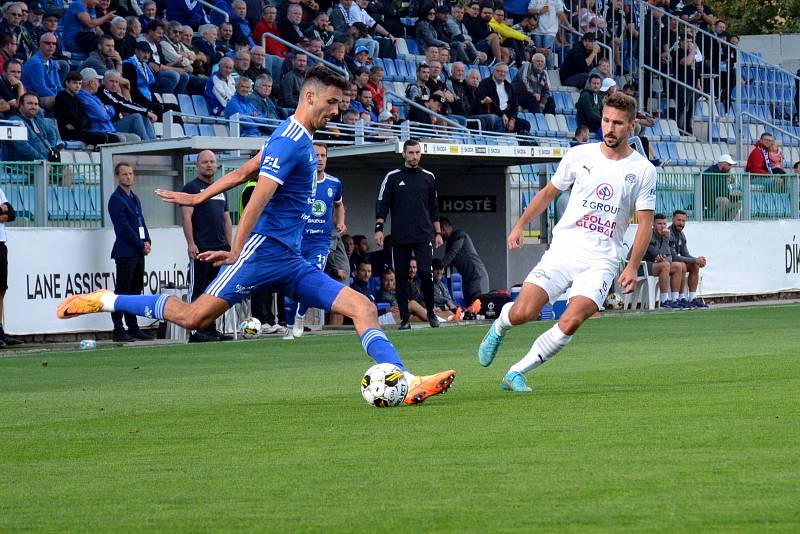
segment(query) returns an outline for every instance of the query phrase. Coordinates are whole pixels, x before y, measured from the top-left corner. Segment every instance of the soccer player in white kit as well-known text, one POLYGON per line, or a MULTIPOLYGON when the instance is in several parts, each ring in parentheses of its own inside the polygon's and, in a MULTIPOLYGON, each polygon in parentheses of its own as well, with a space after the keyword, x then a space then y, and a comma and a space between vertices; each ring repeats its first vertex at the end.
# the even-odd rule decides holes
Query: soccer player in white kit
POLYGON ((572 188, 570 199, 564 214, 554 229, 552 245, 527 277, 517 299, 505 305, 481 343, 478 352, 479 363, 486 367, 492 363, 504 336, 511 328, 537 318, 543 306, 556 298, 571 286, 569 304, 557 324, 537 338, 528 353, 508 370, 500 385, 507 391, 527 392, 532 390, 526 383, 525 374, 547 361, 567 345, 581 324, 599 310, 616 276, 624 234, 635 211, 638 223, 629 263, 618 278, 625 293, 635 289, 638 267, 650 240, 655 202, 656 170, 648 160, 630 147, 628 139, 633 130, 637 105, 635 99, 617 92, 605 101, 602 114, 603 142, 572 147, 560 163, 551 181, 534 198, 508 236, 507 243, 510 250, 521 248, 524 242, 523 229, 532 220, 545 211, 559 192, 572 188))

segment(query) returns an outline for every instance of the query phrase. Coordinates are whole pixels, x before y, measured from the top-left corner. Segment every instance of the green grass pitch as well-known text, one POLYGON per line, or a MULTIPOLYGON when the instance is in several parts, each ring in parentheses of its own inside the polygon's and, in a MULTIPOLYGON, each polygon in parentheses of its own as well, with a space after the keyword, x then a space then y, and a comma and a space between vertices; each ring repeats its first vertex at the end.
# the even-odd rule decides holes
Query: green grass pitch
POLYGON ((469 531, 790 532, 800 532, 800 305, 603 317, 588 322, 565 351, 529 377, 534 394, 512 394, 499 390, 500 377, 551 322, 529 324, 511 331, 491 368, 479 367, 474 353, 486 327, 428 329, 390 334, 412 372, 455 369, 459 372, 451 392, 416 407, 380 410, 367 407, 359 393, 359 377, 371 364, 353 335, 311 336, 289 343, 277 339, 198 345, 143 347, 0 358, 0 531, 104 532, 469 531))

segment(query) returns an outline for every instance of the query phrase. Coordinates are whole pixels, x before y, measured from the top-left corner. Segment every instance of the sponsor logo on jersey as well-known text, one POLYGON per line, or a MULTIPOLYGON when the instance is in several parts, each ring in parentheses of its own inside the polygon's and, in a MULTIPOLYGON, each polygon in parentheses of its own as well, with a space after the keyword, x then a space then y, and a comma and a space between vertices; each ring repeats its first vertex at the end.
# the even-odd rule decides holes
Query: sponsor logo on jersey
POLYGON ((252 293, 256 286, 254 285, 248 286, 244 286, 240 284, 236 284, 235 291, 235 293, 242 294, 248 294, 252 293))
POLYGON ((271 170, 277 172, 280 168, 279 162, 279 158, 271 156, 266 156, 262 164, 262 169, 266 169, 271 170))
POLYGON ((583 228, 591 232, 596 232, 610 238, 613 237, 614 231, 616 227, 616 222, 594 215, 586 215, 581 219, 576 222, 576 226, 583 228))
POLYGON ((532 274, 536 278, 544 278, 548 280, 551 280, 550 276, 547 275, 544 270, 540 269, 535 269, 532 274))
POLYGON ((596 188, 595 192, 596 196, 602 201, 606 201, 612 198, 614 194, 614 191, 612 186, 606 183, 602 183, 596 188))
POLYGON ((583 207, 598 211, 614 214, 618 213, 620 207, 585 199, 583 199, 582 202, 583 207))
POLYGON ((315 217, 323 217, 327 210, 327 206, 324 202, 319 200, 315 200, 312 205, 311 210, 311 214, 315 217))
POLYGON ((635 184, 637 179, 636 175, 634 174, 627 174, 625 177, 625 181, 631 184, 635 184))

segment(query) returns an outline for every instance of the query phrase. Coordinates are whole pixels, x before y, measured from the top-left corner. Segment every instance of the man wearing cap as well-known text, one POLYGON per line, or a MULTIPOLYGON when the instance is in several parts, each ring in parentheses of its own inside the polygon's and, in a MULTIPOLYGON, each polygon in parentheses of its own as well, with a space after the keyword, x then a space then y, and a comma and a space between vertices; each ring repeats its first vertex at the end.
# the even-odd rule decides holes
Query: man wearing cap
POLYGON ((116 134, 104 131, 93 131, 93 125, 82 102, 77 96, 81 89, 83 79, 80 73, 72 70, 67 76, 64 85, 65 89, 56 95, 55 114, 61 137, 65 140, 77 140, 91 145, 95 145, 119 142, 119 138, 116 134))
POLYGON ((125 132, 118 131, 113 122, 116 115, 113 105, 105 106, 96 94, 99 88, 102 77, 93 68, 84 68, 80 73, 82 80, 82 86, 77 95, 78 100, 82 103, 87 116, 91 120, 92 130, 104 132, 117 137, 118 142, 134 142, 142 140, 140 136, 130 132, 131 124, 127 120, 124 125, 129 131, 125 132))
MULTIPOLYGON (((426 112, 415 107, 411 107, 408 113, 408 120, 422 124, 441 125, 447 125, 447 123, 435 115, 426 112)), ((443 94, 437 91, 425 102, 425 107, 435 113, 442 115, 446 115, 446 106, 447 102, 443 94)))
POLYGON ((600 128, 603 104, 600 92, 602 81, 600 77, 596 75, 591 75, 589 79, 589 86, 581 92, 580 96, 576 105, 576 118, 578 125, 584 125, 589 128, 591 132, 597 132, 600 128))
POLYGON ((588 32, 582 36, 580 41, 576 43, 567 55, 565 61, 561 67, 560 72, 563 84, 580 89, 584 87, 588 78, 590 72, 597 60, 600 48, 596 41, 596 37, 594 33, 588 32))
POLYGON ((703 218, 710 220, 732 220, 741 205, 741 192, 735 186, 735 177, 730 174, 731 168, 737 164, 729 154, 721 154, 716 163, 702 172, 702 188, 703 218))
POLYGON ((611 78, 604 78, 602 82, 600 89, 601 97, 603 103, 607 97, 617 92, 617 85, 615 81, 611 78))
POLYGON ((51 33, 44 33, 41 38, 39 44, 39 51, 24 63, 22 71, 22 81, 28 90, 37 93, 40 98, 41 106, 46 110, 52 110, 55 104, 55 97, 63 88, 56 63, 52 58, 57 42, 56 34, 51 33))

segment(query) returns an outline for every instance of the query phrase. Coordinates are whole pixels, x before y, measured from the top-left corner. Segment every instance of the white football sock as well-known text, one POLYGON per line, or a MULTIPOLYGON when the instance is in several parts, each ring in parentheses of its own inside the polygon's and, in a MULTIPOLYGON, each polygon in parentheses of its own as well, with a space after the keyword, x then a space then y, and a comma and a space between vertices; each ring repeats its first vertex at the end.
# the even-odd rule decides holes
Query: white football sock
POLYGON ((415 375, 407 371, 404 371, 404 375, 406 379, 407 383, 409 387, 413 384, 413 382, 416 377, 415 375))
POLYGON ((679 300, 680 296, 680 293, 678 292, 673 291, 672 294, 672 300, 676 300, 675 301, 679 300))
POLYGON ((691 301, 696 299, 697 297, 697 292, 691 292, 690 290, 689 296, 689 300, 691 301))
POLYGON ((505 304, 502 308, 499 316, 496 320, 494 324, 495 329, 498 334, 502 336, 506 334, 508 330, 512 328, 512 325, 509 318, 509 312, 514 303, 509 302, 505 304))
POLYGON ((660 299, 662 303, 670 300, 670 294, 668 293, 663 292, 661 293, 660 294, 660 299))
POLYGON ((510 371, 520 372, 524 374, 534 369, 551 358, 566 346, 572 338, 572 336, 565 335, 560 329, 557 323, 551 328, 538 337, 533 344, 529 352, 518 362, 511 367, 510 371))
POLYGON ((114 306, 117 298, 117 295, 113 293, 105 293, 100 296, 100 300, 102 304, 102 312, 114 312, 115 310, 114 306))

